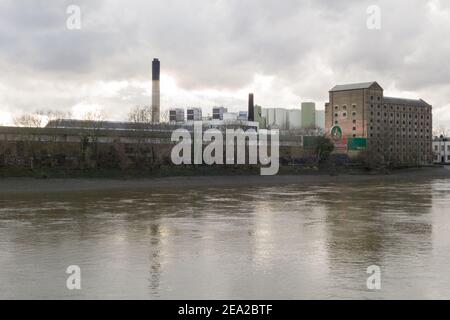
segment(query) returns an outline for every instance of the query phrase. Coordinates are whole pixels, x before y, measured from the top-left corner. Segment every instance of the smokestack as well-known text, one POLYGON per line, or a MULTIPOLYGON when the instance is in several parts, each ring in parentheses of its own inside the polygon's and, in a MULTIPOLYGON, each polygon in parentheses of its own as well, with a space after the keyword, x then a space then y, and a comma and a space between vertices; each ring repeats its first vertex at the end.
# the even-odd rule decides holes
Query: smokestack
POLYGON ((159 123, 160 121, 160 61, 156 58, 154 58, 152 64, 152 122, 155 123, 159 123))
POLYGON ((254 97, 253 93, 251 93, 249 94, 248 105, 248 121, 254 121, 254 97))

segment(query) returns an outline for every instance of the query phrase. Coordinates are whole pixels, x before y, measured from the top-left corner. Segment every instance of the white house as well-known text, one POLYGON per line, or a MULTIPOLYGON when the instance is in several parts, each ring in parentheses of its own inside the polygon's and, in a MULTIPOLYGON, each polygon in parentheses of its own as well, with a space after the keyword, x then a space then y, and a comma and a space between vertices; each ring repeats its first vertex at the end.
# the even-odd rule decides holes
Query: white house
POLYGON ((440 137, 436 137, 433 141, 433 145, 434 163, 449 164, 450 164, 450 138, 447 138, 442 136, 440 137))

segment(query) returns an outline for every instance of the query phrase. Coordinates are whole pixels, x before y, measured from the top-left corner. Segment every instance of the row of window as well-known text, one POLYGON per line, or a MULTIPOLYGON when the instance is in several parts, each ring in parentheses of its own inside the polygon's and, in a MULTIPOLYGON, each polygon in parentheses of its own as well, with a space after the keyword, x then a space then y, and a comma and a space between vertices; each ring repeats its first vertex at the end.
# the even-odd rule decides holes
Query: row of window
MULTIPOLYGON (((338 125, 340 121, 336 120, 334 122, 335 125, 338 125)), ((356 124, 356 120, 354 118, 352 121, 353 124, 356 124)), ((374 123, 373 119, 370 119, 370 123, 374 123)), ((380 121, 381 120, 377 119, 376 123, 380 123, 380 121)), ((406 123, 407 122, 403 121, 402 125, 406 125, 406 123)), ((393 124, 393 121, 391 120, 388 122, 391 124, 393 124)), ((399 125, 400 125, 399 121, 396 121, 396 124, 399 125)), ((411 126, 413 124, 410 122, 407 124, 411 126)), ((386 124, 387 124, 387 120, 382 121, 386 124)), ((415 121, 414 126, 417 127, 417 122, 416 123, 415 121)), ((429 124, 430 123, 425 123, 425 126, 428 126, 429 124)), ((420 126, 423 126, 423 122, 422 123, 421 121, 420 126)), ((429 132, 429 129, 426 129, 426 132, 429 132)), ((421 132, 424 129, 420 129, 421 132)), ((416 132, 416 129, 415 130, 416 132)))
MULTIPOLYGON (((394 114, 396 118, 400 118, 399 117, 412 119, 413 118, 412 115, 411 113, 405 114, 407 113, 390 113, 390 117, 393 118, 394 118, 394 114), (400 116, 401 115, 403 116, 400 116)), ((430 116, 423 117, 425 116, 421 114, 420 119, 424 119, 425 117, 428 121, 430 118, 430 116)), ((376 116, 381 116, 381 113, 377 111, 376 116)), ((383 114, 385 118, 386 117, 389 115, 386 112, 383 114)), ((418 115, 416 113, 414 116, 415 119, 418 119, 418 115)), ((375 114, 372 110, 370 114, 370 115, 374 116, 375 114)))
MULTIPOLYGON (((435 155, 435 161, 440 162, 442 161, 442 157, 439 155, 435 155)), ((447 161, 450 161, 450 155, 447 155, 447 161)))
MULTIPOLYGON (((423 122, 420 122, 419 124, 416 122, 413 124, 416 126, 421 125, 419 126, 423 126, 424 124, 423 122)), ((410 125, 411 127, 412 123, 410 120, 408 123, 409 127, 410 125)), ((375 122, 372 120, 375 120, 371 118, 370 120, 370 124, 371 123, 375 122)), ((396 122, 397 125, 400 125, 400 123, 398 119, 396 122)), ((430 123, 426 122, 425 123, 425 126, 429 126, 429 124, 430 123)), ((376 122, 379 123, 380 123, 380 119, 376 119, 376 122)), ((393 120, 389 120, 389 123, 392 124, 393 124, 393 120)), ((406 125, 406 122, 404 121, 403 120, 402 125, 406 125)), ((384 119, 383 122, 386 123, 387 123, 387 119, 384 119)))
MULTIPOLYGON (((343 110, 347 110, 347 106, 345 105, 343 105, 342 108, 343 110)), ((352 109, 356 109, 356 104, 352 104, 352 109)), ((335 107, 335 110, 339 110, 339 106, 337 104, 335 107)))
MULTIPOLYGON (((425 107, 406 106, 402 106, 404 107, 390 105, 389 108, 390 110, 394 110, 401 111, 399 110, 405 111, 417 113, 425 113, 429 111, 429 108, 425 107)), ((389 109, 387 105, 383 105, 384 110, 385 109, 389 109)), ((381 105, 379 104, 378 103, 376 107, 379 109, 381 108, 381 105)), ((370 108, 374 108, 374 104, 370 104, 370 108)))
MULTIPOLYGON (((398 139, 415 139, 413 140, 422 139, 426 139, 426 140, 430 139, 430 136, 428 135, 420 135, 420 136, 416 134, 414 136, 410 135, 402 134, 403 135, 397 134, 394 136, 398 139)), ((370 132, 369 137, 381 137, 381 134, 379 133, 373 134, 375 133, 371 133, 370 132)))
MULTIPOLYGON (((434 146, 435 151, 439 151, 439 146, 437 145, 434 146)), ((441 151, 445 151, 445 147, 443 144, 441 147, 441 151)), ((450 152, 450 145, 447 145, 447 151, 450 152)))
MULTIPOLYGON (((342 115, 342 117, 346 118, 347 116, 347 112, 343 112, 342 115)), ((352 112, 352 116, 354 117, 356 116, 356 112, 352 112)), ((334 115, 336 118, 340 116, 338 115, 340 114, 336 113, 334 115)))
MULTIPOLYGON (((425 107, 407 106, 401 106, 403 107, 390 105, 388 109, 388 105, 382 105, 385 110, 387 109, 401 111, 399 110, 417 113, 425 113, 429 111, 429 108, 425 107)), ((334 109, 336 110, 340 110, 340 106, 339 105, 335 105, 334 109)), ((342 105, 342 110, 347 110, 347 105, 342 105)), ((381 105, 377 103, 376 107, 377 109, 381 109, 381 105)), ((356 109, 357 104, 352 104, 352 109, 356 109)), ((374 104, 370 104, 370 108, 374 109, 375 105, 374 104)))
MULTIPOLYGON (((400 130, 404 132, 406 132, 406 128, 404 127, 401 128, 397 127, 398 128, 389 127, 387 128, 383 126, 384 127, 376 127, 370 126, 369 128, 369 132, 371 130, 380 130, 380 128, 385 131, 393 131, 400 132, 400 130)), ((423 129, 422 128, 418 131, 418 129, 416 128, 414 128, 414 132, 420 132, 423 133, 423 129)), ((408 128, 408 132, 412 132, 412 128, 408 128)), ((425 132, 428 133, 429 133, 429 129, 426 129, 425 132)))

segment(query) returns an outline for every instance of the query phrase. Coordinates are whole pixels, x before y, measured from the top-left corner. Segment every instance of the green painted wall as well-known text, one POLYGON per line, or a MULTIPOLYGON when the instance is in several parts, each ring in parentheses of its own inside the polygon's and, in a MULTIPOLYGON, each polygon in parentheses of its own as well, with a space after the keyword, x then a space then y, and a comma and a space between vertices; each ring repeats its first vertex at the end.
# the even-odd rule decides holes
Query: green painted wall
POLYGON ((301 110, 302 120, 301 118, 302 124, 302 128, 315 128, 315 103, 311 102, 303 102, 301 105, 301 110))
POLYGON ((263 116, 262 118, 262 107, 257 105, 255 105, 254 110, 254 121, 259 123, 259 128, 262 129, 266 129, 266 120, 263 116))

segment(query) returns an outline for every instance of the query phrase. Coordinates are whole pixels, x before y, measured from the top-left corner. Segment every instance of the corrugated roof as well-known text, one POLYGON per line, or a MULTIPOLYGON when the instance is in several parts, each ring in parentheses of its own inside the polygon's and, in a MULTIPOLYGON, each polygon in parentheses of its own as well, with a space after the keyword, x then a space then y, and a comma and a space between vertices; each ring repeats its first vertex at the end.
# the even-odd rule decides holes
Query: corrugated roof
POLYGON ((399 105, 416 106, 425 106, 423 107, 431 106, 423 100, 421 99, 407 99, 403 98, 387 97, 383 97, 383 102, 387 104, 399 105))
POLYGON ((351 84, 337 85, 333 87, 330 91, 331 92, 338 91, 342 91, 360 89, 367 89, 373 85, 373 84, 377 84, 375 80, 371 82, 355 83, 351 84))

